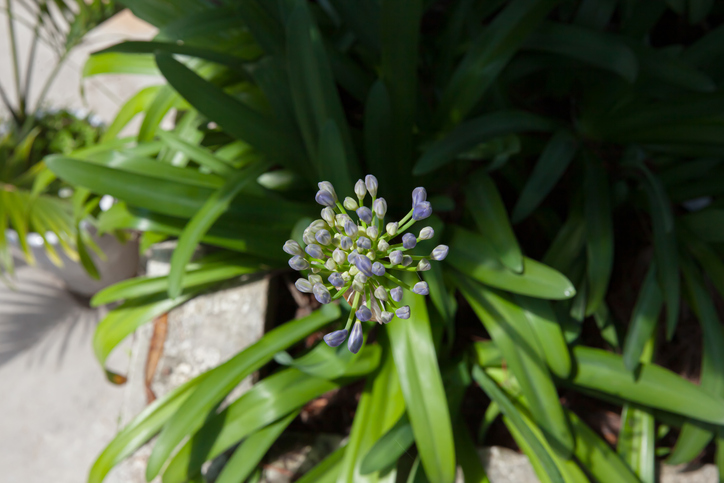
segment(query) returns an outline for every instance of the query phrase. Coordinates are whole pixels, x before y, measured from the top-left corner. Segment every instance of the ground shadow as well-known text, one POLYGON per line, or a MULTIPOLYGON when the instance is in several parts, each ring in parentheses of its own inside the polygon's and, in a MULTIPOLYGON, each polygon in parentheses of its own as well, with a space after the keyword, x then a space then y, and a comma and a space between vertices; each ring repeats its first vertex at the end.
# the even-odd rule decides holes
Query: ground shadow
POLYGON ((49 357, 57 357, 57 362, 61 363, 64 355, 68 350, 72 335, 74 340, 89 340, 94 326, 99 317, 99 311, 88 307, 84 302, 71 294, 60 280, 48 273, 34 267, 22 266, 17 268, 15 276, 8 279, 13 287, 0 284, 0 365, 7 363, 22 353, 31 351, 30 361, 34 363, 42 363, 49 357))

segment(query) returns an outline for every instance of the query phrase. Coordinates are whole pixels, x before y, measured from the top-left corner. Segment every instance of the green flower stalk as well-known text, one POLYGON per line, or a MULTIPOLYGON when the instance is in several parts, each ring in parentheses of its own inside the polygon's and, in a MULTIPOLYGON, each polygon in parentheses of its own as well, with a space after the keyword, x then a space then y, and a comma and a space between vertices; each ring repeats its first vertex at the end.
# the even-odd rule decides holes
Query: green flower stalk
POLYGON ((402 220, 384 223, 388 205, 383 197, 377 198, 378 182, 374 175, 367 175, 364 180, 358 180, 354 188, 355 199, 347 196, 341 203, 331 183, 324 181, 319 183, 315 199, 323 208, 320 219, 313 221, 303 232, 304 247, 290 239, 284 245, 283 250, 291 256, 289 264, 292 269, 307 273, 306 278, 299 278, 295 284, 299 291, 313 294, 320 303, 325 304, 343 298, 350 304, 351 312, 345 328, 326 334, 324 340, 330 347, 337 347, 348 339, 348 349, 356 354, 363 344, 362 322, 389 323, 393 318, 408 319, 411 315, 409 306, 400 306, 404 289, 419 295, 429 295, 427 283, 421 281, 410 287, 391 272, 416 272, 430 270, 430 260, 441 261, 447 256, 448 247, 440 244, 427 256, 410 256, 404 253, 416 246, 418 242, 432 238, 434 231, 431 227, 423 227, 418 236, 408 231, 416 222, 428 218, 432 213, 431 204, 426 200, 427 194, 423 187, 416 188, 412 194, 412 208, 402 220), (364 199, 369 192, 370 206, 365 206, 364 199), (401 235, 401 242, 392 240, 401 235), (395 286, 388 290, 389 285, 395 286))

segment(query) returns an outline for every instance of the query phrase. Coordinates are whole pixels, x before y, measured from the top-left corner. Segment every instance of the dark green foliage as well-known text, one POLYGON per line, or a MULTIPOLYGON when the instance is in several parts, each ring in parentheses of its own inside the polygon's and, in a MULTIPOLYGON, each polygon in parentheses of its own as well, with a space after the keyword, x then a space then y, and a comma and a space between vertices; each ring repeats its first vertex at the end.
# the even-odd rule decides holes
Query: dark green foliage
POLYGON ((237 381, 307 334, 337 320, 339 312, 326 306, 309 321, 285 324, 233 359, 157 402, 120 433, 94 465, 89 481, 99 483, 112 466, 160 431, 146 472, 149 478, 162 472, 165 483, 196 479, 204 461, 243 440, 229 466, 248 475, 259 455, 249 441, 266 448, 308 399, 361 378, 366 380, 347 445, 312 470, 302 481, 372 482, 401 480, 451 483, 458 463, 470 481, 485 481, 464 424, 484 413, 459 414, 470 374, 494 403, 484 426, 500 411, 509 430, 543 481, 653 481, 656 446, 671 446, 674 440, 656 441, 656 421, 682 428, 671 459, 682 463, 697 457, 712 438, 721 443, 724 403, 721 329, 715 301, 724 289, 722 186, 724 179, 724 56, 721 5, 706 1, 526 0, 501 1, 293 0, 232 2, 125 0, 135 13, 162 29, 153 43, 124 43, 91 57, 85 74, 161 71, 171 86, 147 88, 129 100, 94 151, 46 160, 59 177, 99 195, 109 193, 124 201, 100 219, 102 229, 144 229, 150 238, 179 237, 170 277, 129 281, 101 293, 95 301, 127 300, 102 322, 94 340, 101 364, 122 338, 157 314, 232 276, 286 267, 280 246, 316 217, 320 207, 309 204, 321 180, 333 181, 342 194, 365 172, 376 175, 393 217, 408 212, 410 187, 425 186, 438 216, 429 219, 438 240, 451 245, 447 262, 425 274, 432 300, 410 297, 414 317, 365 331, 368 342, 356 357, 321 345, 296 359, 284 351, 275 358, 290 368, 274 373, 225 411, 215 409, 237 381), (624 408, 617 454, 571 407, 560 403, 561 391, 577 391, 624 408), (704 334, 700 387, 655 361, 662 345, 677 350, 699 330, 704 334), (199 241, 221 249, 219 261, 188 262, 199 241), (145 121, 137 139, 115 140, 120 129, 141 112, 145 121), (179 113, 173 132, 160 132, 157 122, 172 107, 179 113), (415 460, 394 462, 414 442, 415 460), (472 328, 493 341, 473 344, 472 328))

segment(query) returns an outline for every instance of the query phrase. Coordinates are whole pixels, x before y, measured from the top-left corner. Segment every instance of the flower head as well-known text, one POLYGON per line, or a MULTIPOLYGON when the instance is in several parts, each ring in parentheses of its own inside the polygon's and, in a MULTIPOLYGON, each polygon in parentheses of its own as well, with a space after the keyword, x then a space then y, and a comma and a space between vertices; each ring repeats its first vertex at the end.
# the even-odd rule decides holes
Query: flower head
POLYGON ((418 204, 414 207, 412 216, 413 220, 418 221, 428 218, 432 213, 432 209, 430 203, 425 201, 418 204))
POLYGON ((335 218, 336 214, 333 209, 329 207, 325 207, 321 212, 322 219, 330 226, 334 226, 335 222, 335 218))
POLYGON ((372 222, 373 215, 371 210, 367 207, 363 206, 356 210, 356 214, 358 215, 359 219, 368 224, 372 222))
POLYGON ((383 219, 387 211, 387 204, 385 198, 377 198, 373 204, 373 208, 378 218, 383 219))
POLYGON ((324 339, 327 344, 332 347, 336 347, 342 344, 347 337, 348 330, 344 329, 345 330, 339 330, 329 333, 324 336, 324 339))
POLYGON ((416 283, 412 289, 412 292, 419 295, 429 295, 429 288, 427 283, 423 281, 416 283))
POLYGON ((283 250, 287 253, 291 255, 303 255, 303 252, 299 243, 293 240, 288 240, 284 245, 283 250))
POLYGON ((306 293, 312 293, 312 291, 313 287, 311 281, 310 283, 307 279, 299 278, 295 283, 296 288, 301 292, 306 293))
POLYGON ((318 186, 319 190, 328 192, 331 195, 335 202, 337 201, 337 195, 333 186, 330 182, 326 181, 318 182, 318 186))
POLYGON ((437 246, 430 255, 412 257, 404 252, 416 247, 418 241, 428 240, 434 236, 434 229, 424 226, 417 236, 408 231, 415 222, 429 217, 433 210, 423 187, 414 189, 412 210, 401 220, 382 223, 388 212, 386 199, 377 196, 379 188, 377 178, 368 174, 364 180, 358 180, 354 187, 354 197, 346 197, 340 205, 332 183, 321 181, 315 199, 322 206, 321 219, 315 220, 302 232, 303 247, 292 239, 284 244, 283 250, 291 256, 289 264, 292 269, 306 272, 308 277, 298 279, 294 284, 300 292, 312 294, 319 303, 326 304, 343 297, 352 307, 347 325, 344 329, 332 332, 324 336, 325 343, 335 348, 347 340, 348 349, 356 354, 364 343, 362 324, 371 321, 388 324, 396 317, 407 320, 411 314, 409 306, 400 306, 404 289, 419 295, 429 295, 429 288, 426 282, 417 282, 412 288, 393 274, 397 271, 409 272, 430 270, 430 260, 443 260, 449 249, 444 245, 437 246), (364 199, 369 192, 372 206, 365 206, 364 199))
POLYGON ((426 201, 427 193, 424 187, 418 187, 413 190, 412 195, 412 204, 413 208, 422 202, 426 201))
POLYGON ((315 197, 315 201, 321 205, 329 207, 334 207, 336 202, 335 197, 328 191, 323 190, 319 190, 315 197))
POLYGON ((362 327, 360 321, 356 321, 354 325, 348 341, 348 348, 351 352, 356 354, 360 349, 363 343, 363 338, 362 327))
POLYGON ((350 197, 346 197, 343 203, 344 208, 348 210, 355 211, 359 208, 357 201, 350 197))
POLYGON ((419 234, 419 239, 422 240, 426 240, 431 239, 434 235, 434 230, 433 228, 428 226, 422 229, 419 234))
POLYGON ((373 198, 376 197, 378 188, 378 183, 377 179, 374 175, 368 174, 365 178, 365 185, 367 190, 373 198))
POLYGON ((417 240, 415 236, 411 233, 406 233, 402 238, 403 247, 406 249, 411 249, 415 247, 417 242, 417 240))
POLYGON ((354 189, 354 191, 357 197, 360 201, 364 199, 365 196, 367 191, 366 188, 365 184, 361 179, 356 182, 354 189))
POLYGON ((449 247, 445 245, 439 245, 433 250, 431 254, 431 258, 436 261, 441 261, 445 259, 448 253, 449 249, 449 247))

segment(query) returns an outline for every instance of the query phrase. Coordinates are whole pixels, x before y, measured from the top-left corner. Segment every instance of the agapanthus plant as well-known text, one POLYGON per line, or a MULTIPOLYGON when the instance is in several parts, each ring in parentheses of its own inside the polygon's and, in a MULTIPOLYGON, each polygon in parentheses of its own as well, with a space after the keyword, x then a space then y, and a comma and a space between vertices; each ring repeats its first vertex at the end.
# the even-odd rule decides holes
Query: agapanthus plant
POLYGON ((325 335, 324 340, 329 346, 337 347, 346 340, 350 351, 357 354, 363 343, 362 323, 372 321, 387 324, 395 317, 409 319, 411 307, 400 304, 405 289, 419 295, 429 295, 427 282, 420 281, 411 286, 390 272, 416 272, 430 270, 430 260, 442 261, 448 254, 447 245, 439 245, 427 256, 412 256, 405 253, 415 247, 419 241, 432 238, 435 230, 428 226, 421 229, 417 235, 408 231, 416 222, 426 219, 433 213, 425 188, 419 187, 412 191, 412 208, 401 220, 385 223, 387 204, 384 198, 377 198, 378 182, 374 175, 367 175, 364 180, 358 180, 354 188, 356 199, 348 196, 340 203, 332 183, 321 181, 315 199, 323 208, 321 212, 322 219, 315 220, 304 230, 302 238, 305 248, 293 240, 288 240, 282 249, 293 257, 288 262, 292 269, 308 273, 307 278, 299 278, 295 284, 300 292, 313 294, 320 303, 326 304, 341 298, 349 303, 351 311, 345 328, 325 335), (369 192, 371 207, 365 206, 364 201, 369 192), (401 241, 393 244, 393 239, 401 235, 401 241), (350 216, 349 211, 356 215, 356 221, 350 216))

